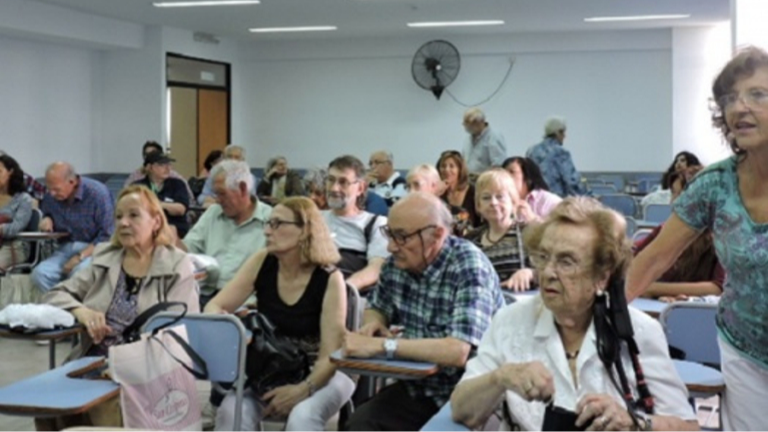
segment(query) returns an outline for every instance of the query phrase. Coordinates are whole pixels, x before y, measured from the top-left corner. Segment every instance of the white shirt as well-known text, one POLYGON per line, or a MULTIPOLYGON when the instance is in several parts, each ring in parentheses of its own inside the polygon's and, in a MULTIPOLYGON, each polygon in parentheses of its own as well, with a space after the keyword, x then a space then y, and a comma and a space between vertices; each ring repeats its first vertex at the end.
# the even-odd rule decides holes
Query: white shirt
POLYGON ((395 187, 392 186, 393 182, 401 176, 396 170, 386 182, 380 183, 376 182, 370 190, 387 200, 391 200, 393 202, 387 204, 390 205, 407 194, 404 183, 399 184, 395 187))
POLYGON ((641 205, 644 209, 648 204, 671 204, 671 190, 667 189, 661 189, 650 193, 641 199, 641 205))
MULTIPOLYGON (((462 381, 492 372, 505 363, 541 362, 552 374, 555 388, 554 404, 574 412, 579 400, 587 394, 608 394, 623 406, 623 400, 613 385, 597 354, 594 325, 590 325, 577 359, 578 389, 574 386, 561 338, 556 328, 553 314, 544 305, 540 296, 536 295, 504 307, 498 311, 480 343, 477 356, 468 362, 462 381)), ((688 420, 696 419, 688 400, 688 392, 669 357, 666 338, 659 323, 644 313, 630 307, 630 315, 640 353, 640 361, 651 393, 655 403, 655 414, 673 416, 688 420)), ((512 391, 506 391, 506 397, 512 420, 518 424, 522 430, 541 430, 544 418, 545 404, 540 402, 528 402, 512 391)), ((634 370, 625 349, 621 356, 631 389, 636 390, 634 370)))
POLYGON ((387 240, 381 232, 380 227, 386 225, 388 220, 387 217, 379 216, 373 226, 370 237, 370 244, 367 243, 364 232, 366 226, 375 215, 369 212, 363 211, 354 216, 346 217, 341 217, 336 215, 330 210, 325 210, 322 213, 336 245, 340 249, 348 249, 357 251, 366 252, 368 261, 376 257, 385 259, 390 256, 387 247, 387 240))

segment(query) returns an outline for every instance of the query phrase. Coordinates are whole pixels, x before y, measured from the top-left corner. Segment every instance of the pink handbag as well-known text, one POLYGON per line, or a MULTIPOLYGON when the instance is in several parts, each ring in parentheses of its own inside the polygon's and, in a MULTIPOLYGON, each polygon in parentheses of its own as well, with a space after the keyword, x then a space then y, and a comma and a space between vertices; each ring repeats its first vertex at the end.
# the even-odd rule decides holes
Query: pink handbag
POLYGON ((183 324, 140 335, 141 339, 135 342, 109 347, 110 376, 122 387, 120 397, 124 426, 128 428, 151 430, 202 430, 201 407, 194 378, 207 376, 205 364, 188 345, 187 331, 183 324))

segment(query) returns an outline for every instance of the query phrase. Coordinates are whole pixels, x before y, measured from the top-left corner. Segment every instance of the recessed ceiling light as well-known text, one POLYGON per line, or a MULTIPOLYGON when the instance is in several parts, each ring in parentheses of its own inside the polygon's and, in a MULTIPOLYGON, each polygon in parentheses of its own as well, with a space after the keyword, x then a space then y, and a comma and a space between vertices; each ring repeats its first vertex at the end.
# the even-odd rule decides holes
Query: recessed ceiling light
POLYGON ((681 19, 685 19, 690 18, 691 14, 671 14, 667 15, 648 15, 626 16, 598 17, 592 17, 583 19, 586 22, 607 22, 630 21, 662 20, 681 19))
POLYGON ((259 4, 261 0, 221 0, 217 1, 213 0, 205 0, 201 1, 187 1, 165 2, 157 2, 153 3, 153 6, 158 7, 170 8, 171 7, 186 7, 209 6, 221 6, 244 5, 259 4))
POLYGON ((420 22, 408 23, 407 26, 413 28, 442 27, 467 26, 487 26, 502 25, 506 23, 502 20, 476 20, 474 21, 457 21, 435 22, 420 22))
POLYGON ((329 31, 333 31, 337 30, 337 26, 301 26, 297 27, 280 27, 258 28, 253 28, 249 29, 250 32, 257 33, 268 33, 291 32, 306 32, 329 31))

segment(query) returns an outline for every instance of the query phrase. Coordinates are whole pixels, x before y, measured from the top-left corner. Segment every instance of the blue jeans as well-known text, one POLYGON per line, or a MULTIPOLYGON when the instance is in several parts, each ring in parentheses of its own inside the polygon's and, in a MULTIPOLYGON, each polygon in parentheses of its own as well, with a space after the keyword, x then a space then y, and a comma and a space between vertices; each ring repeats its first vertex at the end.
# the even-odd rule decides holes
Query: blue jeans
POLYGON ((63 267, 67 261, 88 247, 90 243, 82 242, 67 242, 58 245, 51 256, 37 265, 33 270, 31 275, 32 283, 44 294, 49 291, 57 284, 63 280, 68 278, 78 271, 88 266, 92 260, 90 256, 81 262, 68 274, 64 274, 63 267))

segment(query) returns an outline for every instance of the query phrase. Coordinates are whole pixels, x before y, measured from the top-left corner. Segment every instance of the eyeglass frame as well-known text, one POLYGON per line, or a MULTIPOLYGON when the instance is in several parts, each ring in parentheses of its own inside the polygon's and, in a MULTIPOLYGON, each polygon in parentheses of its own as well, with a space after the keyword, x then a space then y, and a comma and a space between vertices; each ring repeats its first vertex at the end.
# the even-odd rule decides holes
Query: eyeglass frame
POLYGON ((274 231, 278 229, 283 225, 293 225, 303 229, 304 223, 299 221, 289 221, 276 218, 271 218, 264 222, 264 225, 269 227, 270 229, 274 231))
POLYGON ((741 101, 747 108, 764 107, 768 107, 768 89, 760 87, 755 87, 748 89, 743 93, 730 92, 722 95, 714 101, 723 112, 732 110, 736 103, 736 102, 741 101), (761 95, 755 95, 756 91, 762 93, 761 95), (722 101, 727 98, 727 103, 722 101))
POLYGON ((554 261, 553 266, 556 273, 562 276, 571 276, 576 275, 580 271, 588 268, 586 264, 578 262, 572 258, 566 256, 553 259, 552 255, 541 251, 532 251, 527 254, 532 266, 540 273, 551 263, 554 261), (568 259, 575 261, 571 264, 563 264, 561 260, 568 259))
POLYGON ((378 228, 382 234, 386 238, 395 242, 399 246, 404 246, 408 241, 411 238, 418 235, 427 230, 437 228, 437 224, 430 224, 414 231, 408 234, 394 234, 391 229, 388 225, 384 225, 378 228))
POLYGON ((341 189, 347 189, 353 185, 362 182, 359 178, 355 180, 350 182, 346 177, 341 177, 337 178, 330 175, 328 175, 324 180, 326 187, 332 187, 337 183, 341 189))

